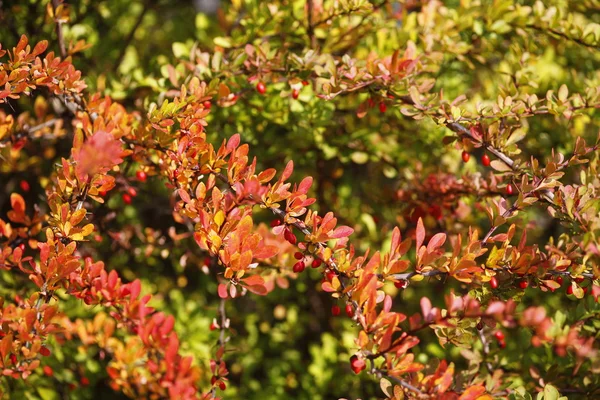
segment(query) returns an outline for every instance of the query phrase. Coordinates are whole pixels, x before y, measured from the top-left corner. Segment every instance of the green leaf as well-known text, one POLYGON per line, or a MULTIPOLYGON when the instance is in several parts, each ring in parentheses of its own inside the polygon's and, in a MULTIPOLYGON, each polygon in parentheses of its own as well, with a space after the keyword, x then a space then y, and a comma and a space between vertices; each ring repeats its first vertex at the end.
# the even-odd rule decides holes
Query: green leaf
POLYGON ((544 400, 557 400, 560 396, 560 394, 556 388, 550 384, 546 384, 544 388, 543 396, 544 400))
POLYGON ((37 390, 38 394, 39 394, 41 399, 44 400, 59 400, 60 398, 57 391, 51 388, 43 387, 38 387, 37 390))
POLYGON ((214 40, 213 39, 215 45, 225 48, 229 48, 232 47, 231 40, 231 38, 225 37, 215 37, 214 40))
POLYGON ((181 58, 186 55, 188 55, 189 50, 185 44, 180 42, 176 42, 172 44, 172 49, 173 53, 176 58, 181 58))

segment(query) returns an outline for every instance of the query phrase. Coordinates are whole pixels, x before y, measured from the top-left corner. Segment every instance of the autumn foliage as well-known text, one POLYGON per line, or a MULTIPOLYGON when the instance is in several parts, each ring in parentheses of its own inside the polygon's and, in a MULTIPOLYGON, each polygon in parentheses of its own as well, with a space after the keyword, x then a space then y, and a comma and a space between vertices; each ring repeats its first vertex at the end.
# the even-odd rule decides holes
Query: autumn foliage
MULTIPOLYGON (((493 7, 479 1, 324 1, 236 2, 221 5, 214 27, 199 13, 195 24, 220 33, 171 46, 157 60, 126 69, 126 49, 117 56, 115 71, 106 72, 89 61, 96 50, 67 26, 97 27, 76 7, 56 0, 44 5, 45 23, 40 31, 0 37, 0 269, 3 288, 0 294, 0 389, 8 399, 26 392, 42 398, 91 398, 115 395, 149 399, 252 398, 243 369, 262 360, 246 361, 244 336, 253 337, 263 307, 281 321, 301 312, 306 326, 334 318, 331 331, 340 344, 329 367, 318 360, 301 371, 315 378, 288 378, 275 398, 311 396, 359 396, 446 399, 558 399, 560 394, 582 398, 600 396, 598 333, 600 261, 600 183, 598 172, 600 85, 596 70, 600 56, 600 26, 591 1, 570 9, 538 2, 497 0, 493 7), (287 292, 293 294, 275 306, 263 302, 287 292), (207 348, 200 348, 194 335, 201 335, 207 348), (302 297, 320 305, 312 311, 302 297), (553 50, 550 55, 530 35, 553 50), (187 293, 192 302, 175 298, 187 293)), ((128 41, 161 6, 143 5, 128 41)), ((21 28, 20 9, 15 5, 13 27, 21 28)), ((317 324, 320 341, 333 335, 317 324)), ((288 371, 289 359, 273 357, 288 371)), ((255 379, 270 388, 266 377, 255 379)))

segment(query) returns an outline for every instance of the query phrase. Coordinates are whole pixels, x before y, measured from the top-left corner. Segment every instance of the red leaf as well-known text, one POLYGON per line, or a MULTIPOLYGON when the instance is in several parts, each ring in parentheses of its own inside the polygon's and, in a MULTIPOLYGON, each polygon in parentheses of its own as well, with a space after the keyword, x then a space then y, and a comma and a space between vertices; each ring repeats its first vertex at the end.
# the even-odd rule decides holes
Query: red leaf
POLYGON ((398 227, 394 227, 392 235, 391 246, 390 254, 395 254, 399 245, 401 241, 401 233, 399 228, 398 227))
POLYGON ((256 249, 256 250, 253 255, 255 258, 261 259, 265 259, 273 257, 278 254, 278 248, 277 246, 269 245, 264 245, 256 249))
POLYGON ((40 54, 46 50, 48 46, 48 42, 47 40, 43 40, 36 44, 36 45, 33 50, 32 55, 36 56, 40 54))
POLYGON ((268 292, 267 288, 265 286, 257 285, 253 285, 251 286, 247 286, 247 289, 251 292, 258 295, 266 295, 268 292))
POLYGON ((428 244, 427 248, 427 252, 430 253, 434 252, 436 250, 444 244, 446 240, 446 234, 444 233, 436 233, 431 239, 428 244))
POLYGON ((482 386, 471 386, 463 392, 464 393, 460 396, 459 400, 475 400, 485 393, 485 388, 482 386))
POLYGON ((422 218, 419 218, 416 229, 416 247, 417 251, 420 249, 423 243, 425 236, 425 229, 423 223, 422 218))
POLYGON ((249 286, 258 285, 264 285, 264 279, 259 275, 252 275, 250 276, 242 279, 241 281, 245 283, 245 284, 249 286))

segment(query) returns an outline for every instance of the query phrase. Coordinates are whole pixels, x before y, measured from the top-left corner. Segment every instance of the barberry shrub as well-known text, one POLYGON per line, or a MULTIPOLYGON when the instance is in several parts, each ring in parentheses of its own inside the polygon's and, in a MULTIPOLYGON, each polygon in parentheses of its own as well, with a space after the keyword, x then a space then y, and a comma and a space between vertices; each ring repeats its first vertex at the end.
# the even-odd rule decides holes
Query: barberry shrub
POLYGON ((214 10, 205 2, 160 2, 31 0, 3 6, 0 28, 0 388, 5 398, 79 399, 113 397, 160 399, 262 398, 519 399, 598 398, 600 394, 599 322, 600 192, 598 149, 600 94, 600 5, 594 0, 397 1, 329 0, 220 2, 214 10))

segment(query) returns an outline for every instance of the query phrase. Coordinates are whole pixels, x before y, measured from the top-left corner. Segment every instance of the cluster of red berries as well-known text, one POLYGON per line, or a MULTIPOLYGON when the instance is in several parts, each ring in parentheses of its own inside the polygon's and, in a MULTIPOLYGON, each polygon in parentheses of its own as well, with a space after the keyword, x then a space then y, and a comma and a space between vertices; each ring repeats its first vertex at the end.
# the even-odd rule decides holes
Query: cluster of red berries
MULTIPOLYGON (((483 155, 481 158, 482 165, 486 167, 490 166, 491 162, 490 158, 487 154, 483 154, 483 155)), ((463 151, 461 156, 463 161, 463 162, 467 163, 470 159, 470 155, 467 151, 463 151)))
MULTIPOLYGON (((351 303, 347 303, 345 307, 345 311, 346 315, 350 318, 354 318, 355 314, 353 307, 351 303)), ((341 310, 340 306, 336 304, 332 306, 331 311, 332 315, 334 316, 338 316, 341 314, 341 310)))

